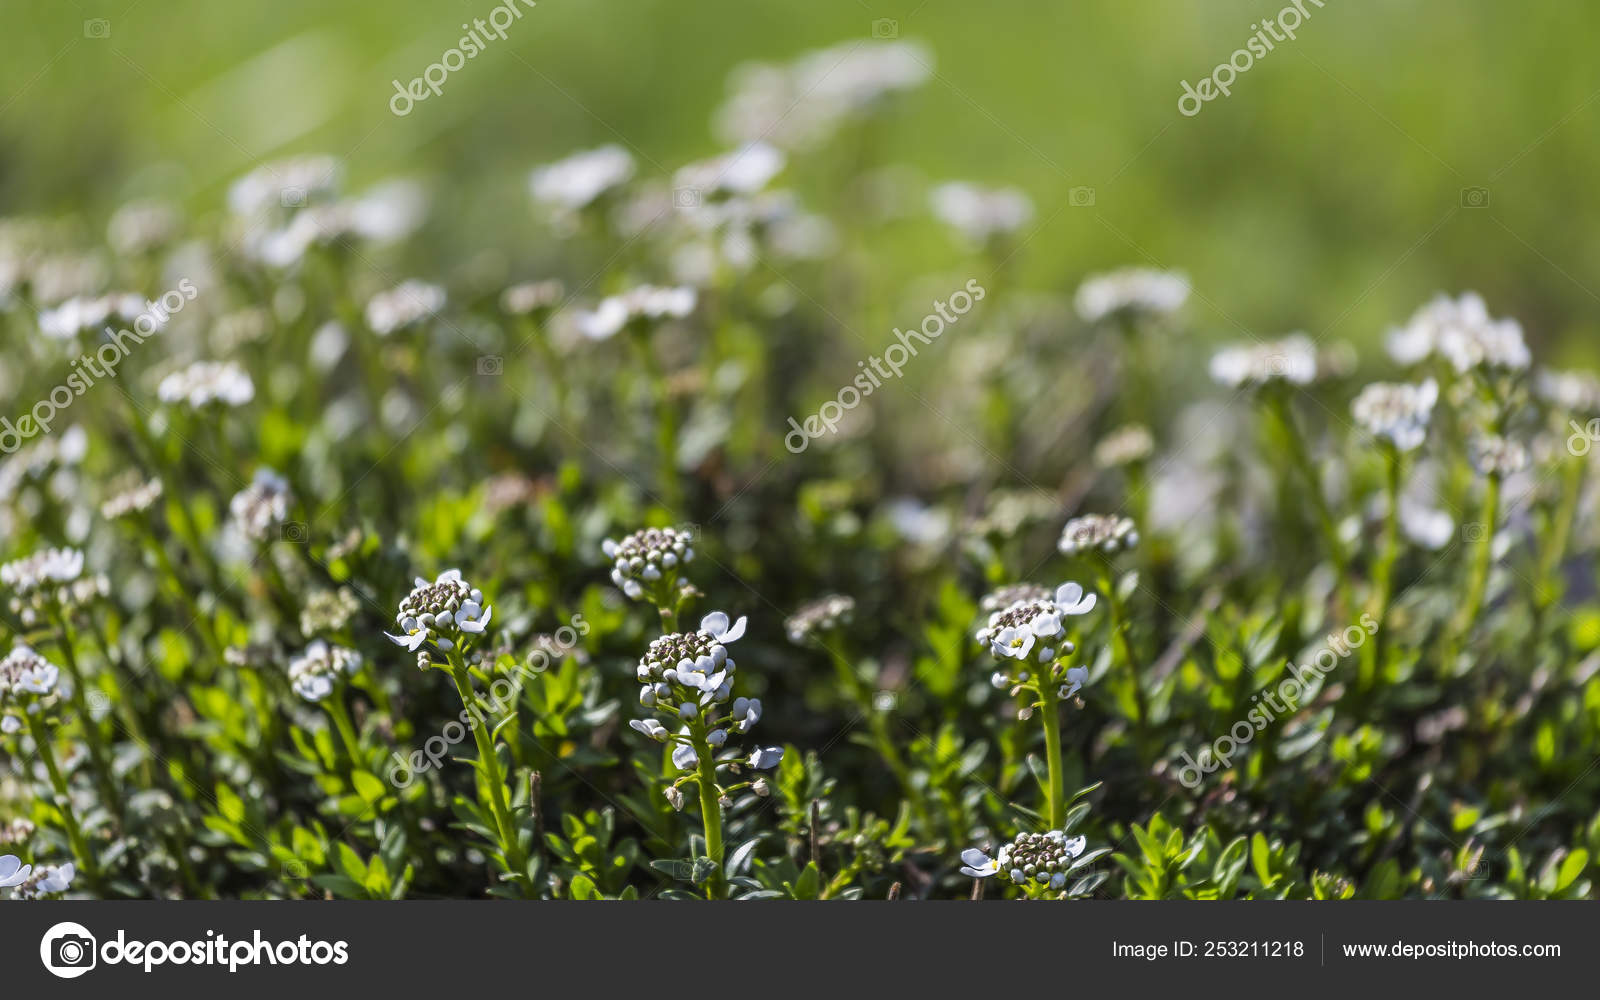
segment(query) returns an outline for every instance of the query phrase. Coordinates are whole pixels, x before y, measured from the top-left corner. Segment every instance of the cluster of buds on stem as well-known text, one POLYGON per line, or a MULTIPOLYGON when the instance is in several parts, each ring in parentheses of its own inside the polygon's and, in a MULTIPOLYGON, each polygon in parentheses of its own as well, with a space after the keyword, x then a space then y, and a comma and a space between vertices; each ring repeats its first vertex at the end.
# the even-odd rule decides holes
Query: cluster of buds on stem
MULTIPOLYGON (((1087 667, 1067 668, 1061 661, 1077 649, 1067 636, 1066 618, 1088 614, 1095 606, 1098 596, 1086 593, 1080 584, 1063 583, 1051 596, 1043 597, 1028 591, 1018 591, 1022 598, 992 612, 983 628, 976 633, 977 641, 986 645, 1003 667, 990 678, 995 688, 1010 689, 1013 695, 1032 690, 1042 694, 1044 684, 1059 684, 1058 697, 1073 697, 1087 680, 1087 667)), ((1030 714, 1030 708, 1023 708, 1023 715, 1030 714)))
POLYGON ((462 578, 461 570, 453 569, 440 574, 432 584, 422 577, 415 578, 413 590, 400 604, 396 619, 401 635, 384 633, 394 643, 418 654, 419 667, 431 666, 428 647, 447 654, 459 648, 464 651, 476 637, 483 634, 492 617, 492 607, 484 603, 484 594, 462 578))

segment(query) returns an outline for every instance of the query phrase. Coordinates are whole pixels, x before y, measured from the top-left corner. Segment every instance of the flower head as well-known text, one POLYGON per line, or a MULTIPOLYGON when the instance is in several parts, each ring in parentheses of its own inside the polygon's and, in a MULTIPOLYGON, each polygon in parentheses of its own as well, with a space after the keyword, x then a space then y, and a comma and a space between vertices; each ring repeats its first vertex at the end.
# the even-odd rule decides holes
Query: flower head
POLYGON ((342 166, 337 158, 327 155, 309 155, 264 164, 235 182, 228 191, 229 208, 237 215, 248 216, 291 209, 331 197, 336 193, 342 178, 342 166))
POLYGON ((1428 424, 1439 394, 1438 385, 1432 378, 1418 385, 1408 384, 1376 383, 1366 386, 1352 403, 1352 413, 1356 421, 1376 437, 1387 441, 1402 452, 1414 450, 1425 441, 1428 424))
POLYGON ((993 857, 981 850, 972 847, 963 851, 961 873, 974 878, 996 877, 1002 881, 1021 886, 1033 884, 1053 890, 1064 890, 1069 876, 1078 865, 1077 860, 1084 851, 1086 840, 1082 836, 1070 838, 1062 831, 1055 830, 1043 833, 1021 833, 1011 842, 1000 847, 993 857))
POLYGON ((246 536, 257 542, 267 542, 279 526, 288 520, 292 494, 287 481, 269 468, 262 467, 257 469, 252 482, 231 499, 229 507, 231 516, 246 536))
POLYGON ((1582 415, 1600 415, 1600 377, 1588 371, 1565 371, 1543 370, 1538 375, 1535 385, 1537 394, 1548 404, 1567 413, 1582 415))
POLYGON ((34 900, 43 896, 64 893, 69 889, 75 877, 75 866, 71 863, 58 866, 42 866, 38 868, 26 865, 18 865, 15 856, 0 857, 0 887, 13 887, 13 898, 20 900, 34 900), (8 868, 14 869, 8 878, 4 873, 8 868))
POLYGON ((551 279, 542 281, 520 283, 507 287, 502 293, 500 300, 501 310, 510 315, 517 316, 531 315, 541 317, 563 301, 566 288, 560 280, 551 279))
POLYGON ((1138 544, 1139 537, 1135 523, 1129 518, 1112 515, 1090 514, 1069 520, 1064 527, 1058 543, 1058 550, 1069 557, 1085 553, 1098 553, 1110 555, 1133 548, 1138 544))
POLYGON ((288 673, 292 688, 302 698, 311 702, 321 701, 332 693, 337 682, 345 677, 354 675, 361 668, 363 661, 359 652, 318 640, 309 644, 302 654, 289 662, 288 673))
POLYGON ((195 409, 201 409, 213 403, 234 407, 244 406, 254 398, 255 384, 241 366, 231 361, 223 362, 201 361, 166 376, 158 385, 158 396, 163 403, 184 403, 195 409))
POLYGON ((169 202, 151 199, 129 202, 121 206, 110 218, 107 229, 107 239, 113 250, 120 254, 135 256, 159 249, 172 241, 179 233, 181 217, 177 208, 169 202))
POLYGON ((634 175, 633 157, 620 146, 613 144, 574 154, 564 159, 535 169, 529 177, 530 191, 535 201, 558 211, 572 212, 584 209, 609 192, 623 185, 634 175))
POLYGON ((950 182, 938 186, 932 191, 931 202, 934 215, 974 243, 983 244, 998 236, 1015 232, 1033 218, 1033 205, 1027 195, 1015 188, 986 189, 970 183, 950 182))
MULTIPOLYGON (((74 297, 40 313, 39 326, 41 332, 52 339, 67 340, 86 332, 96 332, 114 320, 132 323, 151 308, 141 296, 131 293, 119 292, 89 297, 84 296, 74 297)), ((151 332, 158 330, 165 324, 158 313, 150 311, 151 332)))
POLYGON ((52 591, 78 580, 84 570, 84 553, 75 548, 50 548, 35 552, 24 558, 0 565, 0 582, 20 596, 24 596, 43 591, 52 591))
POLYGON ((302 634, 309 637, 317 634, 338 632, 344 629, 360 609, 355 592, 350 587, 341 587, 337 590, 316 590, 308 596, 300 613, 300 629, 302 634))
POLYGON ((695 289, 688 287, 661 287, 644 285, 605 299, 592 311, 580 313, 577 318, 578 329, 587 338, 597 340, 609 339, 629 327, 642 329, 665 320, 687 317, 694 309, 698 298, 695 289))
POLYGON ((492 608, 484 603, 484 594, 463 579, 460 570, 454 569, 441 573, 433 583, 418 577, 413 590, 401 603, 396 619, 401 635, 384 633, 392 642, 413 652, 427 653, 423 646, 430 643, 441 652, 448 652, 482 634, 492 617, 492 608))
POLYGON ((28 646, 18 643, 0 663, 0 732, 11 734, 21 729, 23 724, 22 713, 37 711, 37 702, 55 692, 60 676, 59 668, 50 663, 28 646))
POLYGON ((980 601, 980 610, 985 613, 992 613, 1009 607, 1018 603, 1032 603, 1050 600, 1053 596, 1053 589, 1044 586, 1028 583, 1017 583, 1000 587, 984 595, 980 601))
POLYGON ((1097 598, 1093 593, 1086 594, 1079 584, 1069 582, 1061 585, 1050 598, 1020 600, 991 614, 985 626, 976 633, 976 639, 989 647, 991 653, 1002 660, 1026 661, 1031 657, 1041 663, 1051 663, 1060 655, 1071 653, 1075 647, 1066 637, 1065 618, 1086 614, 1094 608, 1097 598))
POLYGON ((108 520, 115 520, 147 511, 163 495, 163 482, 158 478, 147 480, 136 477, 124 487, 103 502, 100 508, 102 516, 108 520))
POLYGON ((1075 308, 1085 322, 1096 323, 1111 317, 1160 317, 1176 312, 1186 301, 1190 293, 1190 282, 1185 274, 1138 268, 1127 268, 1108 273, 1089 276, 1079 287, 1075 297, 1075 308))
POLYGON ((1097 466, 1107 469, 1129 465, 1148 459, 1154 450, 1154 439, 1148 428, 1141 424, 1128 424, 1114 430, 1098 443, 1094 452, 1094 459, 1097 466))
POLYGON ((367 303, 365 314, 367 324, 378 336, 387 336, 397 331, 415 326, 435 316, 444 308, 447 298, 445 290, 437 285, 412 279, 372 297, 367 303))
POLYGON ((829 632, 850 621, 856 605, 854 598, 845 595, 831 594, 804 604, 785 621, 786 633, 792 642, 801 643, 812 636, 829 632))
POLYGON ((616 541, 608 538, 602 542, 602 551, 613 564, 611 576, 612 582, 632 600, 648 599, 660 606, 669 606, 677 600, 678 579, 683 567, 694 558, 693 540, 687 528, 643 528, 616 541))
POLYGON ((1303 333, 1296 333, 1278 341, 1268 343, 1231 345, 1214 355, 1210 364, 1210 372, 1214 380, 1232 388, 1263 387, 1276 384, 1307 385, 1316 379, 1319 369, 1319 358, 1314 342, 1303 333))
POLYGON ((1418 310, 1405 327, 1390 331, 1387 340, 1389 354, 1401 364, 1415 364, 1431 356, 1444 357, 1460 374, 1493 369, 1519 371, 1527 368, 1532 360, 1520 324, 1511 319, 1493 319, 1480 295, 1469 292, 1456 299, 1443 295, 1438 296, 1418 310))
POLYGON ((1482 475, 1503 478, 1521 471, 1527 467, 1529 459, 1527 450, 1521 443, 1501 435, 1484 433, 1469 439, 1469 458, 1474 468, 1482 475))

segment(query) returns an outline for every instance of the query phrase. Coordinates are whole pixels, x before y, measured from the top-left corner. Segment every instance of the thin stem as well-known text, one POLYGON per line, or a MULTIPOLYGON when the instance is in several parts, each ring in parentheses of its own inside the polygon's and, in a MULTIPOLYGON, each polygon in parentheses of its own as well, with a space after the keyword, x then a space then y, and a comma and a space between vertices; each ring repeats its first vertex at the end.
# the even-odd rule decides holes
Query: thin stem
POLYGON ((61 654, 72 680, 69 700, 78 715, 95 773, 94 777, 106 805, 119 819, 122 815, 122 804, 111 781, 113 773, 108 752, 103 741, 103 735, 93 717, 86 696, 86 678, 77 661, 68 626, 58 607, 51 606, 49 614, 57 630, 56 645, 61 654))
POLYGON ((1541 554, 1540 570, 1535 597, 1535 614, 1541 638, 1548 611, 1561 596, 1562 586, 1560 575, 1581 496, 1585 463, 1582 459, 1566 459, 1563 470, 1561 499, 1550 527, 1549 543, 1541 554))
POLYGON ((1386 487, 1387 505, 1381 554, 1373 569, 1373 592, 1370 605, 1373 618, 1379 625, 1379 631, 1374 642, 1363 652, 1358 687, 1364 690, 1372 685, 1383 662, 1386 631, 1385 626, 1393 595, 1393 574, 1399 555, 1401 485, 1403 477, 1403 458, 1396 449, 1387 448, 1386 487))
POLYGON ((701 732, 693 732, 691 738, 698 760, 697 777, 707 855, 716 867, 706 883, 707 899, 726 899, 726 886, 723 870, 724 859, 723 850, 722 821, 718 791, 716 783, 714 752, 701 732))
POLYGON ((1457 623, 1458 640, 1469 631, 1483 609, 1492 559, 1501 498, 1501 477, 1492 473, 1488 478, 1485 492, 1481 532, 1474 554, 1467 586, 1457 623))
POLYGON ((1044 729, 1047 767, 1047 807, 1050 829, 1059 830, 1065 826, 1065 802, 1063 792, 1063 770, 1058 702, 1054 679, 1048 676, 1041 677, 1039 687, 1041 721, 1044 729))
POLYGON ((98 860, 90 851, 72 806, 69 788, 56 760, 46 728, 35 712, 23 711, 23 715, 39 754, 44 763, 57 799, 56 805, 61 815, 70 844, 78 862, 82 866, 87 881, 96 892, 101 893, 98 860))
POLYGON ((1129 623, 1109 560, 1101 560, 1100 586, 1107 596, 1114 659, 1120 660, 1125 671, 1133 694, 1135 707, 1135 731, 1141 757, 1145 756, 1150 719, 1150 711, 1139 668, 1128 633, 1129 623))
POLYGON ((1269 406, 1282 427, 1293 463, 1305 482, 1319 526, 1324 536, 1329 556, 1336 570, 1339 596, 1347 610, 1355 606, 1350 600, 1348 574, 1349 560, 1338 528, 1337 521, 1323 493, 1322 483, 1305 441, 1293 416, 1288 397, 1275 391, 1269 397, 1269 406))
MULTIPOLYGON (((470 727, 474 735, 483 772, 484 783, 488 785, 488 797, 506 863, 522 884, 526 879, 526 861, 512 817, 494 743, 484 724, 481 722, 470 727)), ((459 651, 452 651, 447 654, 451 674, 464 707, 469 709, 475 700, 470 675, 459 651)))
POLYGON ((327 700, 329 714, 345 748, 348 761, 353 766, 362 763, 360 744, 356 729, 343 698, 342 684, 341 689, 333 692, 327 700))

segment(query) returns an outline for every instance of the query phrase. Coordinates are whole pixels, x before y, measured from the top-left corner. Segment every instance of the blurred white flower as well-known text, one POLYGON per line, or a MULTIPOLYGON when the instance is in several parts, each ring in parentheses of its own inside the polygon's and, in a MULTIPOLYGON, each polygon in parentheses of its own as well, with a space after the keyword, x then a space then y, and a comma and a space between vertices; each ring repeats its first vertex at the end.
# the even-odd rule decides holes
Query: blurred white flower
POLYGON ((1088 552, 1097 552, 1109 555, 1130 549, 1139 543, 1139 535, 1135 524, 1130 518, 1113 515, 1088 514, 1069 520, 1065 525, 1058 541, 1058 551, 1065 555, 1072 556, 1088 552))
POLYGON ((254 399, 255 390, 254 383, 242 367, 231 361, 222 362, 202 361, 193 364, 162 379, 158 387, 158 398, 165 403, 184 403, 199 410, 214 402, 237 408, 254 399))
POLYGON ((41 332, 52 339, 67 340, 86 332, 97 333, 114 319, 130 325, 149 310, 150 331, 140 330, 142 336, 160 329, 165 325, 165 317, 153 309, 141 296, 126 292, 117 292, 91 297, 74 297, 40 313, 38 323, 41 332))
POLYGON ((389 290, 373 296, 366 305, 365 316, 368 326, 378 335, 387 336, 397 331, 414 326, 434 317, 444 308, 447 298, 445 290, 437 285, 413 279, 408 280, 389 290))
POLYGON ((107 239, 113 250, 122 255, 136 256, 158 249, 172 242, 178 234, 181 223, 180 213, 172 203, 155 199, 128 202, 121 207, 112 215, 107 228, 107 239))
POLYGON ((1015 232, 1033 218, 1033 204, 1026 194, 1015 188, 988 189, 965 182, 950 182, 936 186, 931 195, 931 206, 936 217, 957 230, 973 243, 984 244, 996 236, 1015 232))
POLYGON ((1314 381, 1318 373, 1318 354, 1314 342, 1304 333, 1296 333, 1278 341, 1258 344, 1236 344, 1223 349, 1214 355, 1210 364, 1210 374, 1217 382, 1234 388, 1263 386, 1275 383, 1306 385, 1314 381))
POLYGON ((1437 383, 1431 378, 1418 385, 1399 383, 1375 383, 1365 386, 1352 403, 1352 413, 1356 421, 1373 435, 1386 440, 1402 452, 1414 450, 1424 442, 1434 406, 1438 401, 1439 391, 1437 383))
POLYGON ((578 313, 578 327, 585 337, 596 340, 608 339, 635 323, 650 323, 686 317, 694 310, 698 294, 690 287, 661 287, 645 285, 604 299, 594 311, 578 313))
POLYGON ((360 653, 344 647, 332 645, 320 639, 309 644, 303 652, 289 662, 288 673, 292 688, 302 698, 311 702, 321 701, 332 693, 337 682, 359 671, 363 661, 360 653))
POLYGON ((1481 368, 1495 368, 1517 371, 1526 369, 1531 362, 1531 355, 1524 341, 1521 325, 1512 319, 1497 320, 1490 316, 1484 300, 1477 293, 1469 292, 1455 299, 1440 294, 1418 310, 1405 327, 1390 331, 1386 340, 1390 355, 1401 364, 1415 364, 1431 356, 1444 357, 1461 373, 1481 368))
POLYGON ((1075 309, 1085 322, 1094 323, 1118 315, 1159 317, 1176 312, 1186 301, 1190 292, 1190 282, 1185 274, 1139 268, 1128 268, 1103 274, 1092 275, 1079 286, 1075 296, 1075 309))
POLYGON ((574 154, 562 160, 537 168, 531 173, 529 181, 531 194, 536 201, 554 209, 571 212, 585 208, 607 193, 624 184, 633 177, 634 169, 633 157, 619 145, 612 144, 574 154))
POLYGON ((309 155, 264 164, 238 180, 229 188, 228 199, 229 209, 237 215, 246 216, 297 208, 331 196, 336 192, 342 178, 342 166, 337 158, 327 155, 309 155))
POLYGON ((231 516, 248 538, 258 542, 269 541, 279 526, 287 522, 292 495, 288 481, 269 468, 257 468, 251 483, 232 498, 229 507, 231 516))
MULTIPOLYGON (((781 151, 763 142, 752 142, 724 155, 686 165, 676 172, 673 179, 675 188, 680 192, 692 192, 694 201, 753 194, 764 188, 784 167, 787 158, 781 151)), ((694 208, 695 204, 678 204, 679 208, 694 208)), ((691 200, 685 195, 679 194, 686 201, 691 200)))
POLYGON ((1402 531, 1413 543, 1434 551, 1441 550, 1453 540, 1455 533, 1455 522, 1449 514, 1441 510, 1434 509, 1408 498, 1402 498, 1398 512, 1402 531))

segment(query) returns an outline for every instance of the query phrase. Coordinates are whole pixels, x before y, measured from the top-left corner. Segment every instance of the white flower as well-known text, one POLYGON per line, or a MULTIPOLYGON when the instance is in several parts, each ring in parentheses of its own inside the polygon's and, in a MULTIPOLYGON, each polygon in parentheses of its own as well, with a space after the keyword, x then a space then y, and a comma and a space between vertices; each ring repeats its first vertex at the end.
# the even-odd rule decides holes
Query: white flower
POLYGON ((31 871, 31 875, 11 883, 14 887, 13 898, 27 900, 37 899, 39 896, 63 893, 70 887, 75 877, 75 867, 71 862, 58 867, 49 866, 34 869, 24 866, 18 873, 31 871))
POLYGON ((1482 297, 1469 291, 1456 300, 1441 294, 1418 310, 1405 327, 1390 331, 1387 340, 1388 352, 1399 363, 1410 365, 1435 355, 1445 357, 1461 374, 1479 368, 1497 368, 1515 371, 1526 369, 1532 361, 1519 324, 1511 319, 1497 320, 1491 317, 1482 297))
POLYGON ((1538 373, 1536 389, 1540 398, 1551 405, 1567 412, 1584 415, 1600 414, 1600 378, 1588 371, 1567 371, 1543 370, 1538 373))
POLYGON ((15 712, 28 712, 36 709, 35 700, 55 693, 60 677, 60 670, 26 645, 18 643, 4 659, 0 659, 0 709, 6 710, 0 717, 0 729, 9 735, 21 729, 23 720, 15 712))
POLYGON ((157 249, 168 243, 176 236, 180 226, 180 212, 170 203, 157 200, 142 200, 127 203, 117 209, 109 221, 107 231, 108 244, 119 254, 134 256, 157 249))
POLYGON ((1154 451, 1154 439, 1148 428, 1139 424, 1130 424, 1119 428, 1109 434, 1098 443, 1094 452, 1094 459, 1097 466, 1108 469, 1127 465, 1147 459, 1154 451))
POLYGON ((100 509, 102 517, 112 520, 147 511, 163 494, 163 483, 158 477, 147 481, 140 479, 134 481, 132 485, 118 492, 102 503, 100 509))
POLYGON ((787 158, 781 151, 763 142, 754 142, 719 157, 686 165, 675 173, 673 181, 675 188, 691 190, 706 199, 754 194, 764 188, 784 167, 787 158))
POLYGON ((1185 274, 1138 268, 1128 268, 1108 273, 1092 275, 1079 286, 1075 298, 1075 309, 1085 322, 1094 323, 1116 315, 1141 316, 1164 316, 1177 311, 1186 301, 1190 293, 1190 282, 1185 274))
POLYGON ((630 727, 649 738, 659 742, 666 742, 669 736, 667 729, 659 722, 653 719, 634 719, 629 722, 630 727))
POLYGON ((693 747, 687 744, 679 744, 673 748, 671 756, 673 764, 681 770, 693 770, 698 764, 698 756, 693 747))
POLYGON ((977 641, 986 644, 995 657, 1022 661, 1035 651, 1035 641, 1041 642, 1037 654, 1038 662, 1053 662, 1057 657, 1074 651, 1073 644, 1067 640, 1063 618, 1087 614, 1096 606, 1097 595, 1086 594, 1081 585, 1069 582, 1059 586, 1052 597, 1022 599, 991 613, 986 625, 976 633, 977 641))
MULTIPOLYGON (((120 292, 91 297, 73 297, 53 308, 42 311, 38 320, 40 331, 48 337, 59 340, 70 339, 84 332, 98 332, 114 319, 131 324, 152 307, 141 297, 132 293, 120 292)), ((152 310, 149 315, 151 330, 139 332, 145 334, 159 330, 166 324, 163 315, 152 310)))
POLYGON ((526 315, 541 314, 561 303, 565 294, 565 287, 560 280, 552 279, 543 281, 519 283, 505 288, 500 299, 501 310, 511 315, 526 315))
POLYGON ((1065 887, 1070 874, 1089 859, 1079 860, 1086 845, 1085 837, 1068 838, 1063 831, 1053 830, 1043 833, 1021 833, 1011 842, 1000 847, 993 857, 981 850, 972 847, 963 851, 961 873, 974 878, 998 877, 1003 881, 1021 885, 1031 882, 1058 892, 1065 887))
POLYGON ((1473 467, 1482 475, 1504 478, 1526 469, 1528 462, 1527 449, 1519 442, 1500 435, 1484 433, 1475 435, 1468 442, 1469 458, 1473 467))
POLYGON ((1446 512, 1434 509, 1406 498, 1401 498, 1399 513, 1401 529, 1412 542, 1434 551, 1440 550, 1450 543, 1455 533, 1454 519, 1446 512))
POLYGON ((784 747, 761 747, 752 752, 748 762, 750 767, 760 770, 771 769, 780 763, 784 755, 784 747))
POLYGON ((1068 521, 1064 527, 1058 542, 1058 550, 1065 555, 1072 556, 1087 552, 1097 552, 1109 555, 1130 549, 1139 543, 1139 535, 1131 518, 1109 515, 1089 514, 1068 521))
POLYGON ((440 574, 431 585, 425 578, 415 578, 413 591, 402 601, 396 619, 401 635, 384 633, 394 643, 414 652, 431 640, 441 651, 449 652, 472 636, 482 634, 492 617, 492 607, 485 605, 483 593, 466 582, 457 568, 440 574))
POLYGON ((629 598, 637 600, 649 595, 655 602, 664 605, 676 598, 678 577, 684 565, 695 557, 689 530, 670 528, 647 528, 624 537, 620 542, 607 538, 602 542, 602 551, 613 563, 611 579, 629 598))
POLYGON ((733 703, 731 715, 735 729, 741 733, 748 733, 760 719, 762 712, 761 700, 739 697, 733 703))
POLYGON ((1214 355, 1210 364, 1210 375, 1218 382, 1233 388, 1263 386, 1279 382, 1296 385, 1306 385, 1314 381, 1318 373, 1318 355, 1315 345, 1306 334, 1297 333, 1275 342, 1246 345, 1240 344, 1229 346, 1214 355))
POLYGON ((788 65, 752 64, 738 67, 730 77, 732 95, 715 116, 717 133, 729 142, 767 141, 788 149, 814 146, 834 131, 842 121, 874 112, 895 95, 922 85, 933 72, 933 54, 917 42, 853 42, 827 49, 807 52, 788 65))
POLYGON ((1439 396, 1438 384, 1431 377, 1419 385, 1384 383, 1376 383, 1366 386, 1352 403, 1352 413, 1357 422, 1375 436, 1387 440, 1401 452, 1414 450, 1424 442, 1431 415, 1439 396))
POLYGON ((387 336, 397 331, 414 326, 434 317, 443 309, 447 299, 446 291, 437 285, 413 279, 405 281, 392 289, 373 296, 367 303, 365 314, 367 324, 378 335, 387 336))
POLYGON ((321 701, 333 692, 335 683, 343 677, 353 675, 361 668, 363 660, 359 652, 318 640, 312 642, 301 655, 290 662, 288 672, 293 690, 305 700, 313 702, 321 701))
POLYGON ((16 886, 26 881, 31 874, 32 866, 22 864, 19 858, 13 855, 0 855, 0 888, 8 888, 16 886))
POLYGON ((249 375, 236 363, 204 361, 195 363, 162 379, 158 387, 158 396, 162 402, 171 404, 182 402, 195 409, 200 409, 212 403, 219 403, 233 407, 245 405, 254 398, 254 385, 249 375))
POLYGON ((1026 194, 1014 188, 986 189, 966 182, 950 182, 937 186, 930 195, 934 215, 975 243, 986 243, 994 237, 1014 232, 1029 222, 1033 216, 1033 204, 1026 194))
POLYGON ((845 595, 834 594, 806 603, 785 621, 786 632, 792 642, 801 643, 812 635, 830 632, 849 621, 856 604, 854 599, 845 595))
POLYGON ((341 179, 342 169, 338 159, 325 155, 312 155, 265 164, 233 183, 228 194, 229 208, 237 215, 246 216, 298 207, 313 201, 324 199, 335 192, 341 179))
POLYGON ((701 629, 711 635, 716 641, 725 645, 736 641, 746 633, 747 616, 742 616, 730 627, 728 614, 716 610, 704 617, 701 622, 701 629))
POLYGON ((288 520, 292 495, 287 481, 269 468, 261 467, 256 470, 251 483, 232 498, 229 507, 231 516, 246 536, 258 542, 268 541, 277 528, 288 520))
POLYGON ((74 582, 81 576, 84 566, 84 553, 75 548, 50 548, 33 553, 24 558, 0 565, 0 583, 19 594, 24 595, 74 582))
POLYGON ((1064 699, 1072 697, 1088 682, 1088 668, 1084 666, 1077 666, 1068 669, 1065 675, 1067 683, 1063 685, 1059 692, 1059 697, 1064 699))
POLYGON ((608 339, 635 323, 647 324, 686 317, 695 309, 697 294, 694 289, 686 286, 662 287, 642 285, 621 294, 606 298, 592 311, 577 314, 577 325, 580 332, 590 339, 599 340, 608 339))
POLYGON ((569 156, 565 159, 535 169, 529 177, 530 190, 535 201, 560 210, 573 211, 585 208, 610 191, 624 184, 633 176, 634 166, 632 156, 620 146, 612 144, 569 156))

